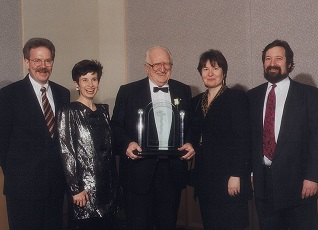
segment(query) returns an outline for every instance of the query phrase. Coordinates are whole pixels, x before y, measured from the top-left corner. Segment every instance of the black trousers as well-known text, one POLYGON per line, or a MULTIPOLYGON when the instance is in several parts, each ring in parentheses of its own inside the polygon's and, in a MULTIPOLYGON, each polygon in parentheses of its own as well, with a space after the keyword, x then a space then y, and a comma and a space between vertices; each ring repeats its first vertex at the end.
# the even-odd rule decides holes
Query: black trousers
POLYGON ((180 201, 181 191, 180 187, 176 186, 175 181, 171 178, 170 167, 168 160, 159 160, 153 186, 151 190, 148 194, 138 194, 130 191, 124 190, 124 205, 127 224, 127 228, 130 230, 152 230, 155 226, 157 230, 175 230, 178 211, 180 201))
POLYGON ((248 209, 248 204, 246 200, 246 202, 221 204, 207 202, 204 198, 203 200, 199 197, 201 217, 203 222, 204 230, 243 230, 248 226, 249 222, 248 209))
POLYGON ((71 223, 70 221, 69 230, 114 230, 116 229, 114 224, 115 220, 113 219, 116 217, 112 216, 105 216, 107 217, 99 218, 91 218, 80 220, 73 220, 71 223))
POLYGON ((256 199, 256 207, 259 219, 260 225, 260 230, 311 230, 318 229, 318 225, 317 224, 318 220, 317 211, 317 201, 316 197, 307 198, 303 200, 302 204, 284 209, 274 210, 272 180, 272 172, 270 167, 264 165, 265 182, 266 180, 265 191, 266 196, 264 200, 256 199))
POLYGON ((17 199, 6 195, 6 202, 7 206, 8 218, 10 230, 63 230, 63 202, 64 198, 62 195, 60 198, 44 200, 37 200, 17 199))

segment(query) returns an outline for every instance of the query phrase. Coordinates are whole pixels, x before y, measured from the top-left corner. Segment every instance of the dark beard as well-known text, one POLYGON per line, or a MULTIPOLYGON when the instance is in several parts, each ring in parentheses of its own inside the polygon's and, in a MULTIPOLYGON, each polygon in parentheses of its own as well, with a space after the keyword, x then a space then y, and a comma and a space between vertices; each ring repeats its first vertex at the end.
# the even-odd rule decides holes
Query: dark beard
POLYGON ((265 69, 267 70, 264 70, 264 78, 268 81, 273 84, 276 83, 277 83, 281 81, 287 77, 288 75, 288 73, 284 74, 281 73, 281 68, 276 66, 270 66, 265 69), (278 73, 270 73, 271 68, 272 69, 274 69, 278 70, 278 73))

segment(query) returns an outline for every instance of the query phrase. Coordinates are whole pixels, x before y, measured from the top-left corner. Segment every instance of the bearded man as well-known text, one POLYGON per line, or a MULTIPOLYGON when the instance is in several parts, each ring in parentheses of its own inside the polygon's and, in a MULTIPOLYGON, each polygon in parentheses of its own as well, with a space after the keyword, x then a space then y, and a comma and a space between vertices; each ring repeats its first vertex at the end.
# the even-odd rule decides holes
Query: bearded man
POLYGON ((318 163, 318 90, 314 87, 302 84, 293 80, 288 76, 294 67, 293 52, 286 41, 276 40, 266 46, 263 51, 262 58, 265 78, 268 82, 253 89, 248 92, 250 104, 250 113, 252 132, 253 185, 257 211, 262 230, 294 230, 317 229, 317 201, 318 163))

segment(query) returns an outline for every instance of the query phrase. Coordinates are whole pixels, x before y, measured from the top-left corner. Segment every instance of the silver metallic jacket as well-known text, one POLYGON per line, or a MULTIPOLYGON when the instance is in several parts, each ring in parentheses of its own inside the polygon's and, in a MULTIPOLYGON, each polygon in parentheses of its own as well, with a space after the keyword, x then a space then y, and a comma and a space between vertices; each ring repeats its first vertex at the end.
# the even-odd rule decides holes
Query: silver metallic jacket
POLYGON ((80 102, 73 102, 58 112, 58 120, 57 124, 59 133, 59 139, 61 151, 61 156, 70 195, 70 202, 72 205, 72 196, 77 194, 85 190, 88 194, 90 198, 85 207, 79 207, 73 203, 73 219, 83 219, 93 217, 102 217, 115 211, 116 207, 116 189, 118 184, 115 157, 112 151, 111 131, 109 121, 108 105, 96 104, 97 110, 93 111, 80 102))

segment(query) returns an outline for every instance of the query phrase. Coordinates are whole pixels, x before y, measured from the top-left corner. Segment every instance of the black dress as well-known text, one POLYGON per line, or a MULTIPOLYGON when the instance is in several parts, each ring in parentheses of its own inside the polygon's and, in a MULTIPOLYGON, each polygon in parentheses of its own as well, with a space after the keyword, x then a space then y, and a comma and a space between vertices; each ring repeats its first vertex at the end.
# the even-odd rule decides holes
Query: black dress
POLYGON ((209 230, 213 229, 220 230, 225 230, 242 229, 248 225, 248 207, 247 202, 251 195, 250 172, 250 146, 251 136, 250 136, 248 103, 247 98, 244 92, 227 88, 223 93, 214 100, 205 117, 201 108, 202 94, 197 96, 192 99, 193 118, 191 128, 191 140, 196 152, 195 163, 196 176, 195 191, 199 198, 201 214, 205 230, 209 230), (238 196, 232 197, 228 194, 228 181, 231 176, 240 177, 240 188, 241 192, 238 196))

